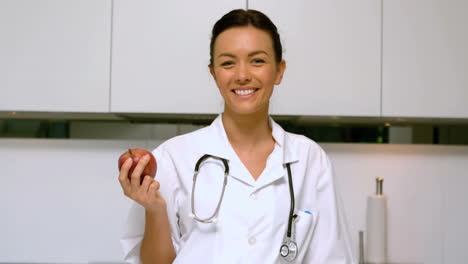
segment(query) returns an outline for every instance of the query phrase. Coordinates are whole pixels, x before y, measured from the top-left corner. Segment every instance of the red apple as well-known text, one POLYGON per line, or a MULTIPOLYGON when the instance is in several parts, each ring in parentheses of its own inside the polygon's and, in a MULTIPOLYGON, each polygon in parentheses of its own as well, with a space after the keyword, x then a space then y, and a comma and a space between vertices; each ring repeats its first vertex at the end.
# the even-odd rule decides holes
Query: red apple
POLYGON ((144 176, 148 175, 152 177, 153 178, 155 177, 157 168, 157 164, 155 158, 152 154, 152 153, 144 149, 140 148, 132 148, 134 149, 130 149, 121 155, 118 164, 119 172, 123 164, 128 158, 132 158, 133 162, 131 168, 129 169, 128 176, 130 180, 131 176, 131 175, 137 164, 140 159, 141 158, 146 155, 149 154, 150 159, 148 163, 143 171, 141 176, 140 179, 140 184, 143 182, 144 176))

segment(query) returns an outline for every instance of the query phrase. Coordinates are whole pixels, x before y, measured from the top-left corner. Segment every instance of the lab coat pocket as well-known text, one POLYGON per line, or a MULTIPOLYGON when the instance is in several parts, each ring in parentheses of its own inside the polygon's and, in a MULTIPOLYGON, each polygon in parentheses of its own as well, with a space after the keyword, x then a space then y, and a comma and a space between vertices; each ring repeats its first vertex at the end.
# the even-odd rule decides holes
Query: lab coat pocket
POLYGON ((295 263, 301 263, 303 258, 307 251, 311 242, 315 229, 318 218, 318 210, 312 209, 306 210, 299 210, 294 213, 298 216, 295 219, 293 227, 294 233, 293 233, 296 243, 298 247, 298 255, 295 263))

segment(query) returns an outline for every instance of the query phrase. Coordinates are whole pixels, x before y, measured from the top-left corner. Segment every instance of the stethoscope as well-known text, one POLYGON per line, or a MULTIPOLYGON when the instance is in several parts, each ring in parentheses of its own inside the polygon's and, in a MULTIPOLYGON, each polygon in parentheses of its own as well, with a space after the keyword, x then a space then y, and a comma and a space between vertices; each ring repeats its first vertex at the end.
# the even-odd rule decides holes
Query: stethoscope
MULTIPOLYGON (((191 199, 191 204, 192 210, 190 217, 200 222, 205 223, 216 223, 217 221, 216 215, 217 216, 223 199, 229 173, 229 169, 228 160, 213 155, 205 154, 198 160, 195 166, 193 179, 191 199), (198 217, 195 211, 195 187, 197 178, 202 162, 210 158, 222 161, 224 168, 224 179, 223 183, 222 190, 218 203, 212 215, 206 218, 198 217)), ((288 225, 287 232, 279 251, 281 257, 289 262, 294 260, 298 253, 298 248, 295 242, 295 235, 293 231, 293 221, 298 217, 294 213, 295 202, 290 163, 285 163, 284 166, 286 166, 288 174, 288 180, 291 204, 290 205, 290 209, 288 221, 288 225)))

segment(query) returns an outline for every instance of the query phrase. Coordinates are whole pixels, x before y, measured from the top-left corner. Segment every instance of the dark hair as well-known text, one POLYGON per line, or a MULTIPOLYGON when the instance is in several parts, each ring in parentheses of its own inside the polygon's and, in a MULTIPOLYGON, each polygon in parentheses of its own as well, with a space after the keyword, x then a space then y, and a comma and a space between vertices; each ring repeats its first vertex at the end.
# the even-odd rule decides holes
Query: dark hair
POLYGON ((273 49, 275 54, 275 58, 277 63, 281 62, 282 58, 282 47, 279 34, 277 28, 274 24, 266 15, 259 11, 250 9, 248 10, 241 9, 237 9, 233 10, 226 14, 214 24, 212 31, 210 46, 210 66, 214 65, 213 64, 213 59, 214 45, 216 40, 220 33, 221 33, 228 29, 235 27, 249 26, 250 25, 258 29, 262 30, 266 32, 271 36, 273 45, 273 49))

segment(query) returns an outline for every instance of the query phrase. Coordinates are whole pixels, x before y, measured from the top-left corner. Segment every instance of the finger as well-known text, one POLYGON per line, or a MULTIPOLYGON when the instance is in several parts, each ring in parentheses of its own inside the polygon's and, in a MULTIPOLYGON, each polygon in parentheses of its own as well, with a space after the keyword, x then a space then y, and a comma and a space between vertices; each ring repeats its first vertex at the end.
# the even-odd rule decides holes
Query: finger
POLYGON ((155 189, 156 189, 158 192, 160 188, 160 184, 159 181, 153 180, 153 184, 155 189))
POLYGON ((149 190, 151 183, 152 185, 153 180, 150 176, 146 175, 143 180, 142 184, 139 190, 145 194, 147 194, 149 190))
POLYGON ((123 164, 122 165, 119 172, 119 180, 122 179, 127 178, 129 169, 130 169, 133 162, 131 158, 127 158, 123 164))
POLYGON ((160 185, 158 181, 153 180, 150 186, 149 187, 148 193, 150 196, 151 197, 159 197, 159 191, 158 191, 160 187, 160 185))
POLYGON ((120 170, 118 179, 125 192, 130 186, 130 181, 128 178, 128 172, 132 164, 132 159, 130 158, 128 158, 123 164, 120 170))
POLYGON ((131 176, 131 185, 133 190, 136 191, 139 189, 141 180, 140 179, 142 173, 144 169, 148 163, 150 158, 148 154, 144 156, 138 161, 138 162, 131 176))

